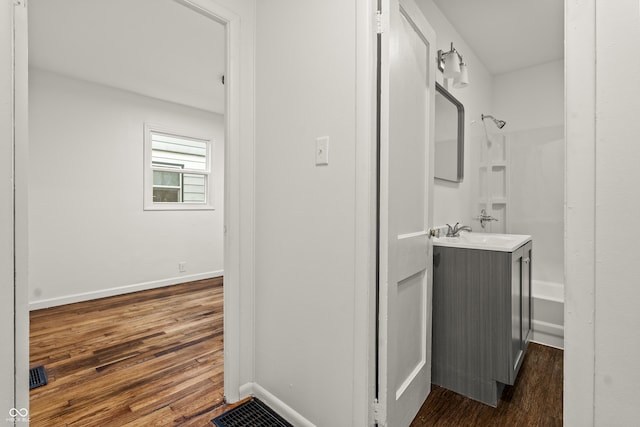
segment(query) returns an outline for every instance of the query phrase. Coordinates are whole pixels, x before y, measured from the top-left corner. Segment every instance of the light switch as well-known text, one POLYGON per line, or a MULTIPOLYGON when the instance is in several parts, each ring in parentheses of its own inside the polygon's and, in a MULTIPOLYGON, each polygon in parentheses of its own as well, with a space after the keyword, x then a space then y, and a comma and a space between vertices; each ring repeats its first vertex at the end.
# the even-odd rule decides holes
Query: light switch
POLYGON ((316 166, 323 165, 328 165, 328 158, 329 138, 328 136, 316 138, 316 166))

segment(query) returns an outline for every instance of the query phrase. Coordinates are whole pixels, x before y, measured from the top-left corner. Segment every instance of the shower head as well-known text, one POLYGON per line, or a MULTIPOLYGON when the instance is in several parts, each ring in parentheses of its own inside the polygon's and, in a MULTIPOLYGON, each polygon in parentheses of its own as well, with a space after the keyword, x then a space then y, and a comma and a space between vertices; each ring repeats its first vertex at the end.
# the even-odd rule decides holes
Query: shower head
POLYGON ((493 119, 492 120, 499 129, 502 129, 506 124, 506 122, 502 120, 497 119, 490 115, 486 115, 482 114, 481 116, 483 121, 486 117, 487 118, 493 119))

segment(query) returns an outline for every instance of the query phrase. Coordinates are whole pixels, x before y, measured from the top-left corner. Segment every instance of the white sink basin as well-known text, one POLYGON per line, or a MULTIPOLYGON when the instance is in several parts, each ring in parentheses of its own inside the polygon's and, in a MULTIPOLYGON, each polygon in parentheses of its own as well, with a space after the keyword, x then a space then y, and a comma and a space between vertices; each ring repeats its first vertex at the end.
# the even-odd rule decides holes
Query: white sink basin
POLYGON ((527 242, 531 240, 531 235, 497 234, 491 233, 461 232, 459 237, 442 237, 434 238, 433 241, 435 246, 455 247, 462 248, 475 249, 495 251, 512 252, 527 242))

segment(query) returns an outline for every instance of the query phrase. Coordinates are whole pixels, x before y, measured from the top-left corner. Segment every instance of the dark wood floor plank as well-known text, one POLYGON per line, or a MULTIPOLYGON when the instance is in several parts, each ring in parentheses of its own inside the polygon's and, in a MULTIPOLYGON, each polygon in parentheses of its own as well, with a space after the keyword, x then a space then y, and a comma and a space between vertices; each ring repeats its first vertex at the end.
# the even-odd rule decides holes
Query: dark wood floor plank
POLYGON ((514 426, 529 427, 546 426, 553 427, 562 425, 563 351, 531 342, 515 385, 506 387, 496 409, 443 388, 434 385, 428 398, 412 423, 411 427, 470 427, 501 426, 510 427, 514 426))
POLYGON ((31 312, 31 366, 44 364, 49 378, 49 385, 31 390, 31 426, 123 426, 174 425, 211 426, 210 420, 228 409, 223 399, 223 288, 221 278, 189 283, 31 312))

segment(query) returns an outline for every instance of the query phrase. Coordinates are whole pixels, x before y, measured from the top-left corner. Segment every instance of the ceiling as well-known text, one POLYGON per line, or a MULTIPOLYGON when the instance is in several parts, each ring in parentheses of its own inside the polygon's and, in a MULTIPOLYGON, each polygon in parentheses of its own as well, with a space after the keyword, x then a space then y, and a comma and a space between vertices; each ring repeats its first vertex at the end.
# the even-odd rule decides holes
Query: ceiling
MULTIPOLYGON (((74 77, 214 112, 224 113, 224 88, 220 80, 224 70, 225 31, 222 25, 171 0, 31 0, 29 7, 29 59, 31 65, 74 77)), ((563 58, 563 0, 432 0, 493 75, 563 58)))
POLYGON ((564 58, 564 0, 432 0, 492 74, 499 74, 564 58))
POLYGON ((224 114, 224 87, 220 81, 225 68, 225 31, 224 26, 171 0, 31 0, 29 4, 29 61, 31 66, 181 104, 224 114))

